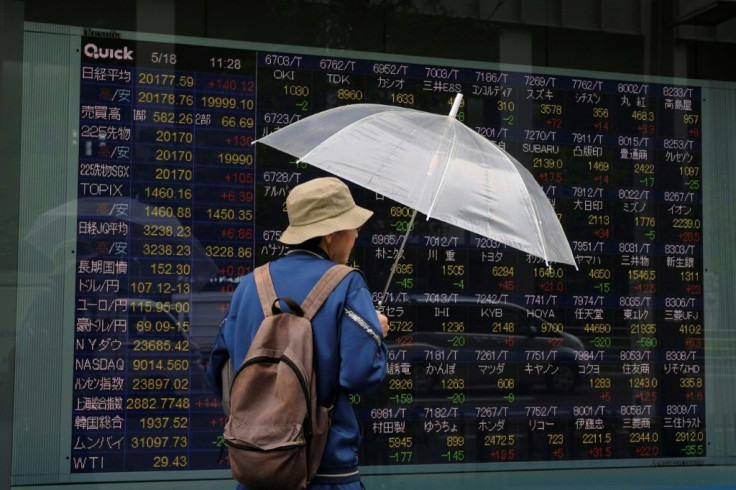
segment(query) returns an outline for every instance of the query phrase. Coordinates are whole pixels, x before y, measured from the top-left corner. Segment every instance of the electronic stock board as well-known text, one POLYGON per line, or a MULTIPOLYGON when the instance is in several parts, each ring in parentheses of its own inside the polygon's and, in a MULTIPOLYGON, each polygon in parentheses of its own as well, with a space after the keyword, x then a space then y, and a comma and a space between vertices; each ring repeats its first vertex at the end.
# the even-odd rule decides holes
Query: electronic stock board
MULTIPOLYGON (((277 240, 287 221, 283 202, 290 188, 323 173, 253 140, 303 118, 338 105, 368 102, 398 105, 446 115, 457 91, 465 95, 457 118, 516 157, 529 169, 554 205, 580 268, 544 262, 490 240, 433 220, 416 219, 382 305, 390 321, 388 372, 380 391, 350 396, 365 436, 359 462, 366 469, 399 471, 408 465, 429 464, 438 471, 500 467, 498 463, 610 461, 673 458, 687 461, 705 456, 700 89, 696 87, 571 75, 556 75, 392 58, 252 50, 83 36, 74 81, 79 90, 75 292, 71 473, 225 469, 228 460, 219 460, 225 417, 202 379, 207 356, 239 277, 287 251, 277 240)), ((361 231, 350 263, 365 271, 371 290, 381 291, 408 227, 411 210, 369 190, 352 187, 356 200, 376 213, 361 231)))

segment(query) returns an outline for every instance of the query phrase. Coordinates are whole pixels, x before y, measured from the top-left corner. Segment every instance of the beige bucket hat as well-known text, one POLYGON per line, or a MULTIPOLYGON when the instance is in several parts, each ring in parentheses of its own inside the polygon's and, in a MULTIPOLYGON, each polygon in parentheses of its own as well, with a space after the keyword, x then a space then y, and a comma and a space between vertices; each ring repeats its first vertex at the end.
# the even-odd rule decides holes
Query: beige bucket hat
POLYGON ((361 226, 372 216, 373 212, 356 205, 346 184, 334 177, 327 177, 310 180, 293 188, 287 197, 286 202, 289 225, 281 236, 280 241, 285 244, 292 245, 301 243, 313 238, 344 230, 354 229, 361 226))

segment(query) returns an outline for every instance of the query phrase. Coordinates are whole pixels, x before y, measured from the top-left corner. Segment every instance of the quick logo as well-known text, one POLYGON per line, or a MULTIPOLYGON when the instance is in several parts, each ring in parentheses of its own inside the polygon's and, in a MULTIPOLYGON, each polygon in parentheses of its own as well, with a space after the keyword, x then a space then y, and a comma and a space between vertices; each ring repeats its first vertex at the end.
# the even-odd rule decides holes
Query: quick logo
POLYGON ((89 43, 84 46, 83 51, 84 55, 93 59, 105 59, 126 60, 133 61, 133 55, 134 51, 130 49, 126 46, 121 49, 107 48, 100 48, 93 43, 89 43))

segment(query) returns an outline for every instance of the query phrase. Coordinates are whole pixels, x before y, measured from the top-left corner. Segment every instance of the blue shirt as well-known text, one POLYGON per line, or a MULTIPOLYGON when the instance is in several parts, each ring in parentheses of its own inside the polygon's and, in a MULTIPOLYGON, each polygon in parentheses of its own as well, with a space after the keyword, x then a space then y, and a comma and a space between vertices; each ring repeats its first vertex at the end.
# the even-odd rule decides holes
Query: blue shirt
MULTIPOLYGON (((348 397, 349 393, 363 392, 379 385, 383 379, 386 369, 387 348, 382 338, 380 322, 363 276, 357 271, 350 273, 335 289, 312 320, 319 403, 328 406, 339 384, 331 427, 321 465, 318 474, 341 474, 355 472, 357 479, 357 458, 361 437, 360 427, 348 397)), ((228 313, 216 340, 207 369, 207 381, 218 396, 222 397, 221 369, 231 358, 235 370, 240 366, 264 316, 257 293, 253 273, 244 276, 233 295, 228 313)), ((270 270, 277 296, 287 296, 301 304, 314 285, 334 263, 318 252, 297 249, 270 263, 270 270)))

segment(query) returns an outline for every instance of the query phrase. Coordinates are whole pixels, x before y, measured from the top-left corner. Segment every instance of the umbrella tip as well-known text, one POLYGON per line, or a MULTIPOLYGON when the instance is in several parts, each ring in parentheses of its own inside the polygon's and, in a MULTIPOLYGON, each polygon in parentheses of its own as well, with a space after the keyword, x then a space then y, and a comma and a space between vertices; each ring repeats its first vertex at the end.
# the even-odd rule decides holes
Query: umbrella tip
POLYGON ((451 117, 456 117, 458 111, 463 97, 462 93, 457 93, 450 112, 449 115, 451 117))

